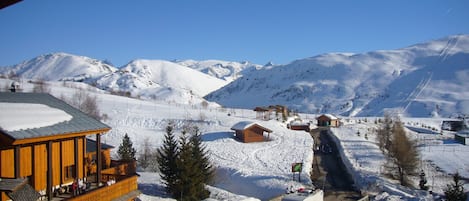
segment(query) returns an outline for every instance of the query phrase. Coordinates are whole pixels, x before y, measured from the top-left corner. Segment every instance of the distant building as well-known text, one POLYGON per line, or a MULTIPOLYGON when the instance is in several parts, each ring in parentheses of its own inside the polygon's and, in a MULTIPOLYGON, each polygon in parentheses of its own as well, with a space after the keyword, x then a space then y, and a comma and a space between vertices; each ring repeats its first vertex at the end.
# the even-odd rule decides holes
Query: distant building
POLYGON ((464 121, 460 120, 446 120, 448 121, 443 121, 441 127, 442 130, 455 131, 459 131, 463 129, 464 129, 464 121))
POLYGON ((465 145, 469 145, 469 130, 463 130, 459 131, 459 132, 455 134, 455 140, 465 145))
POLYGON ((324 114, 316 118, 317 120, 317 126, 324 127, 338 127, 340 126, 340 122, 339 118, 331 114, 324 114))
POLYGON ((288 128, 292 130, 303 130, 307 132, 310 132, 311 130, 311 124, 309 123, 305 123, 293 122, 289 124, 288 123, 287 128, 288 128))
POLYGON ((288 116, 288 110, 286 106, 280 105, 269 105, 271 106, 263 107, 258 107, 254 108, 254 110, 256 113, 256 118, 262 120, 270 120, 276 118, 277 118, 277 120, 280 120, 281 117, 282 119, 282 115, 288 116))
POLYGON ((270 134, 273 131, 260 125, 256 123, 248 121, 242 121, 232 126, 231 130, 234 130, 236 138, 245 143, 254 142, 262 142, 270 138, 270 134), (267 138, 265 138, 264 133, 267 133, 267 138))

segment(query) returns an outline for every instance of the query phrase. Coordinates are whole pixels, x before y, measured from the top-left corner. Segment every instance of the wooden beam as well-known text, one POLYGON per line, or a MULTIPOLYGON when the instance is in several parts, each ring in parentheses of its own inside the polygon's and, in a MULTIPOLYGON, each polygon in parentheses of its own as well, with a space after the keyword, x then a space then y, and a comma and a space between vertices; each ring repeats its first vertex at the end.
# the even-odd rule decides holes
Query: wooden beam
POLYGON ((78 151, 78 137, 74 138, 74 163, 75 169, 74 167, 75 175, 75 179, 78 179, 79 178, 79 174, 77 173, 79 173, 78 169, 79 171, 78 160, 79 155, 78 153, 79 149, 78 151))
POLYGON ((47 186, 46 193, 48 197, 48 200, 52 200, 53 196, 52 191, 52 154, 52 141, 48 141, 46 145, 47 147, 47 186))
POLYGON ((3 0, 1 1, 0 2, 0 9, 2 9, 12 5, 21 1, 23 0, 3 0))
POLYGON ((14 145, 27 144, 39 142, 50 141, 55 141, 64 139, 84 136, 91 135, 99 133, 103 133, 107 132, 111 129, 109 128, 104 128, 106 129, 93 130, 75 133, 61 134, 52 135, 41 137, 23 139, 19 139, 12 142, 11 144, 14 145))
POLYGON ((20 163, 21 158, 20 157, 20 146, 15 146, 14 149, 14 170, 15 178, 20 178, 20 174, 21 170, 20 163))
POLYGON ((96 178, 98 187, 101 181, 102 162, 101 145, 101 134, 96 134, 96 163, 97 167, 96 178))

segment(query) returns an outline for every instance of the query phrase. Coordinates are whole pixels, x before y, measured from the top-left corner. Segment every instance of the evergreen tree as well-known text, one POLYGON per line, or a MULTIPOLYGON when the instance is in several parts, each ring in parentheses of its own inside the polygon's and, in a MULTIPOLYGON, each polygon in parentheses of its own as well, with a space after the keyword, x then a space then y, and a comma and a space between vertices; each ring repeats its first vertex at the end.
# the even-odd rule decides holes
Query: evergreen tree
POLYGON ((193 201, 202 200, 209 197, 209 191, 205 189, 204 182, 204 176, 203 172, 198 168, 199 164, 194 157, 193 154, 194 147, 188 139, 187 135, 184 130, 180 139, 180 149, 177 162, 178 172, 178 181, 177 185, 176 198, 180 198, 181 201, 193 201))
POLYGON ((190 142, 192 146, 192 155, 197 164, 196 163, 197 167, 201 172, 203 176, 203 183, 208 184, 210 184, 213 178, 214 174, 214 169, 210 162, 208 155, 208 153, 204 146, 202 145, 202 141, 200 133, 198 128, 196 126, 194 129, 194 134, 190 137, 190 142))
POLYGON ((175 196, 174 192, 176 192, 176 185, 178 178, 178 170, 176 162, 178 157, 178 144, 173 133, 173 127, 171 123, 166 127, 165 141, 164 139, 163 146, 157 149, 157 161, 160 172, 161 177, 164 181, 166 185, 166 191, 174 196, 175 196))
POLYGON ((118 154, 121 160, 128 161, 135 160, 135 156, 136 152, 135 148, 133 148, 133 144, 126 132, 122 141, 122 142, 119 146, 118 150, 118 154))
POLYGON ((456 173, 453 177, 454 184, 448 184, 446 188, 445 189, 444 193, 448 201, 466 201, 467 199, 467 194, 464 193, 464 189, 463 184, 464 183, 460 182, 460 177, 459 173, 456 173))

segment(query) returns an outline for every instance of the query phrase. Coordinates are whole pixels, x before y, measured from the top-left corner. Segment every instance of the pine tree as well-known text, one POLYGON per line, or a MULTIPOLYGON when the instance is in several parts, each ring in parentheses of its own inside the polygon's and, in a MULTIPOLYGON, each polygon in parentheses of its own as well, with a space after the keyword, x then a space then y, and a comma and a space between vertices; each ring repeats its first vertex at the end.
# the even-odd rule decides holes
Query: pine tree
POLYGON ((178 171, 178 181, 177 185, 176 198, 180 198, 181 201, 193 201, 202 200, 209 197, 209 192, 205 189, 204 182, 204 177, 203 172, 198 168, 199 164, 193 156, 193 146, 189 140, 185 131, 184 130, 180 139, 180 147, 179 156, 177 161, 178 171))
POLYGON ((132 142, 126 133, 123 138, 122 142, 119 146, 118 150, 118 154, 121 160, 128 161, 135 160, 135 156, 136 152, 135 148, 133 148, 133 144, 132 142))
POLYGON ((161 177, 164 181, 166 185, 166 191, 174 195, 175 190, 176 192, 176 186, 178 178, 178 170, 176 162, 178 157, 178 144, 173 133, 173 127, 171 123, 166 127, 165 141, 164 139, 163 146, 157 149, 157 161, 160 172, 161 177))
POLYGON ((446 188, 445 189, 444 193, 448 201, 466 201, 467 199, 467 194, 464 193, 464 189, 463 184, 464 183, 460 182, 460 177, 459 173, 456 173, 453 177, 454 184, 448 184, 446 188))
POLYGON ((198 128, 196 126, 194 129, 194 134, 190 137, 190 142, 192 146, 192 154, 197 164, 196 164, 198 169, 202 172, 203 178, 203 183, 208 184, 210 184, 213 178, 214 174, 214 169, 210 162, 209 158, 208 157, 208 152, 202 144, 202 139, 198 128))
POLYGON ((205 148, 202 144, 202 140, 199 132, 196 128, 195 132, 190 139, 190 140, 192 147, 192 151, 193 157, 197 163, 199 169, 202 173, 204 177, 203 180, 204 183, 208 184, 212 181, 214 173, 214 169, 210 162, 209 158, 208 157, 208 153, 205 148))

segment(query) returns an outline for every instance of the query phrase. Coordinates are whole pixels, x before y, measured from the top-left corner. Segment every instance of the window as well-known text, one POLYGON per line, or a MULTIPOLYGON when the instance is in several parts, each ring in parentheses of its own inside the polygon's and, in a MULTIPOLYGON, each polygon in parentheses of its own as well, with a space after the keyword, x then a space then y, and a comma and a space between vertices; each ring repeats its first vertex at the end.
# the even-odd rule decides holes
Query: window
POLYGON ((75 166, 73 165, 69 166, 64 167, 64 172, 66 181, 67 179, 71 179, 75 178, 76 174, 75 176, 75 166))

